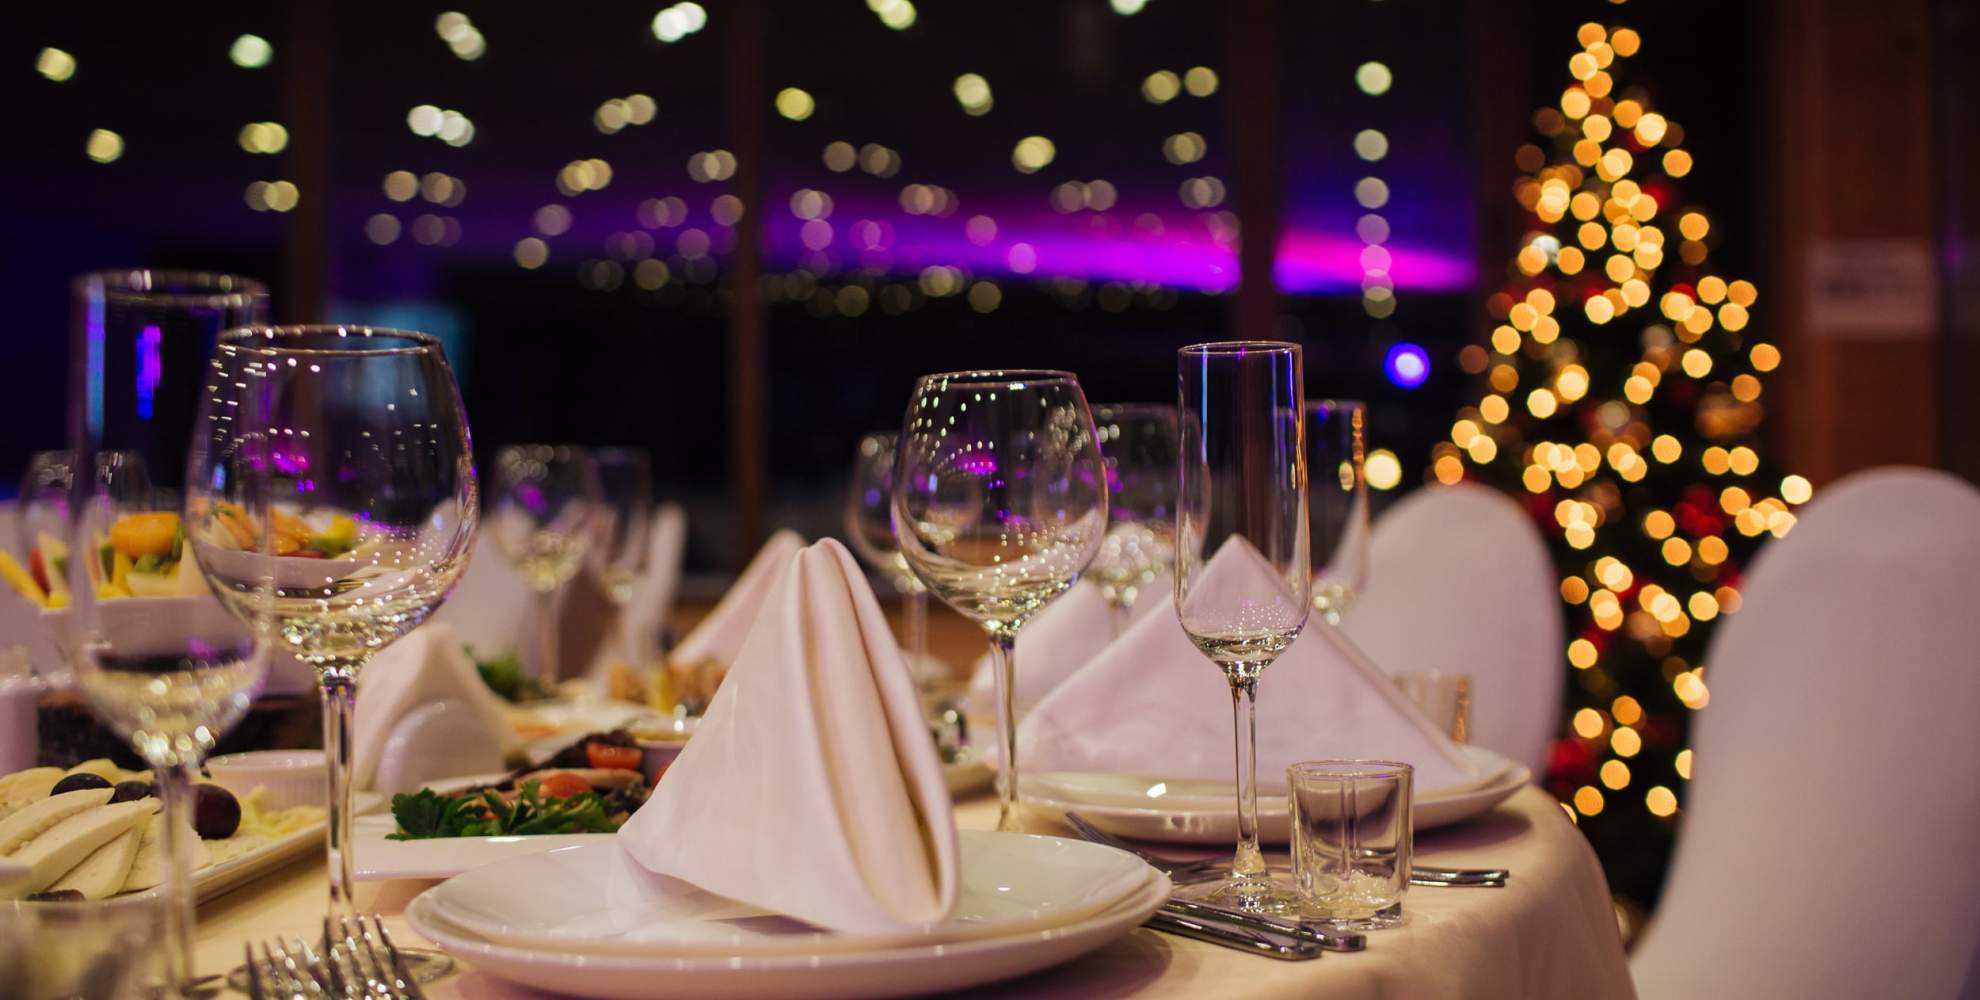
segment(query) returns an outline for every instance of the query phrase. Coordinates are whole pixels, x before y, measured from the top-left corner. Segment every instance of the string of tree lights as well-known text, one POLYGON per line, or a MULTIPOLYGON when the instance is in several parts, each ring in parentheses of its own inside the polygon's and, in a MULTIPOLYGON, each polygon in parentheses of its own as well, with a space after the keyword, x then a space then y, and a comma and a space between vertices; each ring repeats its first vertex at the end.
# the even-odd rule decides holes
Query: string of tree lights
POLYGON ((1801 475, 1780 476, 1762 460, 1757 433, 1764 414, 1762 377, 1781 364, 1781 352, 1748 326, 1758 289, 1714 266, 1711 247, 1721 238, 1704 209, 1686 205, 1678 182, 1695 167, 1680 125, 1660 111, 1647 91, 1623 82, 1644 41, 1631 27, 1582 24, 1559 105, 1539 108, 1532 120, 1543 141, 1518 148, 1515 194, 1530 227, 1488 308, 1497 323, 1487 344, 1464 347, 1459 365, 1484 383, 1432 452, 1431 478, 1447 484, 1478 476, 1520 494, 1550 539, 1573 634, 1564 651, 1577 683, 1570 686, 1571 732, 1554 747, 1547 783, 1596 844, 1666 847, 1693 765, 1685 717, 1710 701, 1703 655, 1716 619, 1739 611, 1741 573, 1764 538, 1786 536, 1813 489, 1801 475))

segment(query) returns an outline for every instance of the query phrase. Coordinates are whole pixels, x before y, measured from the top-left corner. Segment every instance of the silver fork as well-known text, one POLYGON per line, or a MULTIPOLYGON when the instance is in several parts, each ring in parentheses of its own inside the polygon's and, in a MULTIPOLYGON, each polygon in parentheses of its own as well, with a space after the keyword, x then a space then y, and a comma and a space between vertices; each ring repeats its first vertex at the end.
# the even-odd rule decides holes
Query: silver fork
POLYGON ((424 995, 382 923, 382 918, 373 914, 368 927, 364 918, 340 917, 334 929, 329 917, 324 920, 325 941, 331 942, 331 969, 344 996, 375 997, 385 1000, 424 1000, 424 995), (342 958, 355 979, 362 979, 362 985, 344 978, 337 958, 342 958))
POLYGON ((331 996, 324 987, 328 976, 325 956, 318 953, 298 937, 285 944, 278 939, 261 943, 261 954, 257 957, 254 941, 244 944, 247 991, 252 1000, 299 1000, 331 996))

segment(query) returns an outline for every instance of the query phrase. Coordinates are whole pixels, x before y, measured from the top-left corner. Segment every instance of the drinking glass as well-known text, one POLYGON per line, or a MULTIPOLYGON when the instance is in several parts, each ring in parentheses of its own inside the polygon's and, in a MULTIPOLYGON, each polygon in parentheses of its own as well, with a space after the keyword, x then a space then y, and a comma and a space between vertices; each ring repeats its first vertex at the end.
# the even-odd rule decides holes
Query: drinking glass
POLYGON ((1365 403, 1351 400, 1317 400, 1306 404, 1308 467, 1316 474, 1308 491, 1312 548, 1313 606, 1329 624, 1338 624, 1367 583, 1370 545, 1369 507, 1365 470, 1365 403))
MULTIPOLYGON (((357 326, 245 327, 222 335, 214 354, 188 471, 187 539, 208 581, 232 613, 315 668, 321 686, 328 789, 329 913, 354 917, 350 771, 354 697, 359 674, 378 652, 416 628, 443 602, 467 565, 479 514, 479 496, 467 424, 452 371, 438 340, 424 333, 357 326)), ((420 974, 436 974, 430 952, 420 974)))
MULTIPOLYGON (((910 665, 919 683, 925 679, 927 654, 927 589, 908 566, 894 532, 891 501, 898 434, 891 432, 877 432, 862 436, 857 447, 845 514, 847 535, 855 552, 874 571, 884 575, 902 596, 905 639, 910 665)), ((925 695, 928 684, 921 683, 925 695)))
POLYGON ((1175 499, 1178 485, 1179 435, 1176 408, 1169 404, 1097 404, 1093 409, 1109 493, 1109 527, 1100 550, 1085 575, 1099 585, 1111 611, 1111 622, 1116 638, 1125 630, 1141 588, 1171 567, 1174 559, 1175 499))
POLYGON ((592 560, 593 571, 610 601, 621 609, 629 603, 649 554, 653 507, 650 458, 642 448, 610 447, 593 450, 602 500, 592 560))
POLYGON ((1322 761, 1293 764, 1287 771, 1291 825, 1293 880, 1302 916, 1343 929, 1367 930, 1397 926, 1402 920, 1402 900, 1409 883, 1412 853, 1412 823, 1413 769, 1410 764, 1384 761, 1322 761))
POLYGON ((904 416, 893 482, 892 516, 902 554, 912 571, 938 598, 985 629, 992 651, 1002 769, 998 830, 1020 830, 1015 808, 1018 784, 1014 707, 1014 648, 1017 636, 1031 617, 1073 585, 1095 557, 1107 527, 1108 496, 1092 416, 1076 376, 1059 370, 966 371, 924 376, 917 381, 904 416))
POLYGON ((1179 352, 1181 455, 1180 495, 1177 503, 1175 603, 1182 626, 1198 649, 1224 671, 1232 696, 1239 835, 1231 875, 1207 894, 1251 908, 1280 908, 1291 898, 1271 883, 1257 842, 1255 688, 1262 671, 1296 640, 1310 609, 1302 357, 1298 345, 1272 342, 1225 342, 1190 345, 1179 352))
POLYGON ((604 505, 598 465, 593 455, 582 447, 532 444, 504 447, 495 458, 495 482, 489 528, 499 549, 538 594, 536 661, 532 673, 550 683, 558 678, 559 641, 555 593, 583 567, 604 505))
POLYGON ((251 279, 217 273, 133 270, 86 273, 72 282, 70 454, 67 471, 44 465, 43 473, 70 487, 66 505, 53 500, 44 485, 33 498, 66 513, 66 524, 48 540, 36 539, 51 577, 65 577, 72 612, 51 616, 78 686, 102 722, 125 737, 151 768, 163 818, 158 841, 164 853, 165 968, 172 989, 191 979, 192 897, 184 861, 193 835, 191 778, 218 738, 245 714, 265 675, 268 662, 253 633, 227 614, 190 565, 178 505, 195 412, 209 393, 205 367, 217 336, 228 326, 262 320, 267 310, 267 290, 251 279))

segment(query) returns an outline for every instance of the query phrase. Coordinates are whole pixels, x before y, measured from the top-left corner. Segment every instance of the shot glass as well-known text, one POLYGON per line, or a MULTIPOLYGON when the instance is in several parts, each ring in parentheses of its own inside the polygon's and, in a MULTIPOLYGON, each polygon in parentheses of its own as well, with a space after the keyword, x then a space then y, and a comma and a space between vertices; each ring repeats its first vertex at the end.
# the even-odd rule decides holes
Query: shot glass
POLYGON ((1443 729, 1455 743, 1464 744, 1468 742, 1469 719, 1474 681, 1471 675, 1430 670, 1395 674, 1393 679, 1399 688, 1433 722, 1443 729))
POLYGON ((1398 926, 1403 918, 1402 900, 1409 883, 1412 848, 1411 804, 1413 791, 1413 769, 1410 764, 1385 761, 1317 761, 1293 764, 1287 771, 1290 801, 1293 878, 1302 916, 1344 929, 1378 929, 1398 926))

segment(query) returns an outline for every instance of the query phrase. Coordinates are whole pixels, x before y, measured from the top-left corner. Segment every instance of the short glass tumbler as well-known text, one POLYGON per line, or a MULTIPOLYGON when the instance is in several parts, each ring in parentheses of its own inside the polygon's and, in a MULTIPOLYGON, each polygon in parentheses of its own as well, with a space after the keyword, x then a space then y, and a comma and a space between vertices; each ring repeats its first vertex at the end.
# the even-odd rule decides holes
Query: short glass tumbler
POLYGON ((1292 825, 1292 859, 1294 884, 1302 917, 1345 929, 1379 929, 1397 926, 1403 920, 1402 898, 1409 883, 1412 849, 1412 819, 1413 769, 1410 764, 1385 761, 1318 761, 1293 764, 1287 771, 1292 825))

